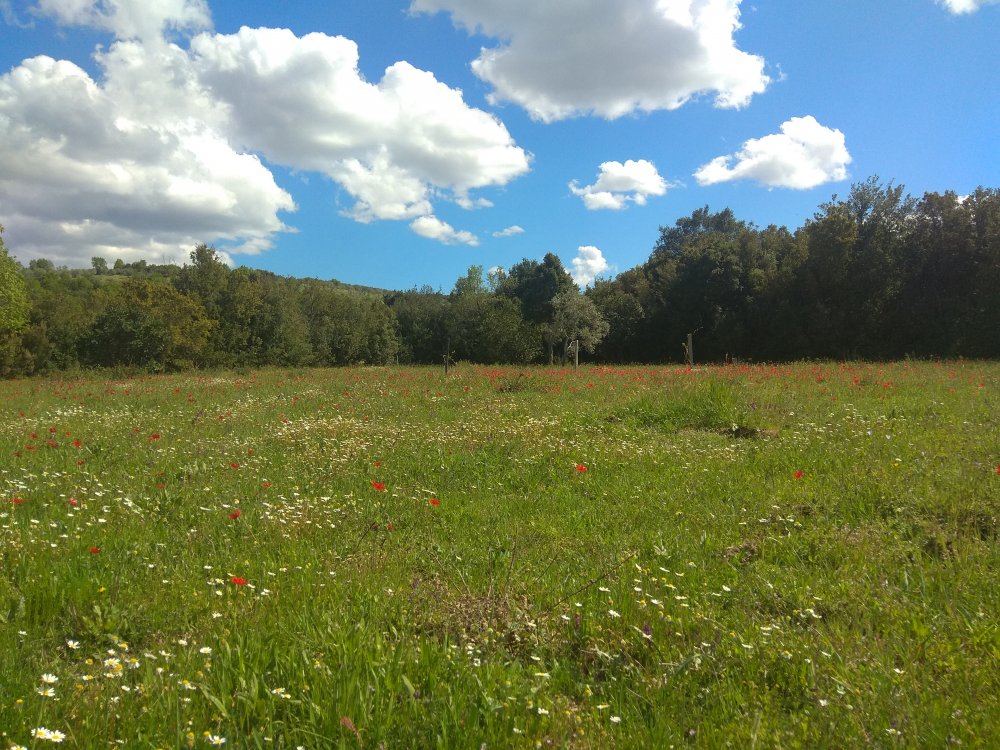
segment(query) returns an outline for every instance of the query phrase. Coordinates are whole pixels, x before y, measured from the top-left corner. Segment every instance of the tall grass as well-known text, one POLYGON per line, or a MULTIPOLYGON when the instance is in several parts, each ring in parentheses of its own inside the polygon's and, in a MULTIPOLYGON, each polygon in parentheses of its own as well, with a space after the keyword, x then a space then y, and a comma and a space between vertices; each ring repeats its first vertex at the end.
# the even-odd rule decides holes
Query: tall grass
POLYGON ((373 368, 17 381, 0 385, 0 746, 49 747, 62 733, 66 747, 295 747, 721 747, 990 746, 999 744, 1000 654, 997 517, 1000 506, 1000 365, 954 362, 879 365, 815 363, 783 367, 560 369, 455 368, 449 378, 432 369, 373 368))

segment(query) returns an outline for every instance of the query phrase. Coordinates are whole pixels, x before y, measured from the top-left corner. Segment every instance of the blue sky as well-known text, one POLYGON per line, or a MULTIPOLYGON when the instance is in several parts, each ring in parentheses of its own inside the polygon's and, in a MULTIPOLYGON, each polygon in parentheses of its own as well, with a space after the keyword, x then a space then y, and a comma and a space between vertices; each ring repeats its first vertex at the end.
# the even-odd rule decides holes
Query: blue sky
POLYGON ((911 194, 1000 186, 1000 4, 995 0, 838 0, 834 2, 707 0, 389 0, 261 3, 224 0, 0 0, 0 218, 9 248, 24 263, 41 256, 69 266, 89 266, 91 256, 182 262, 196 242, 212 243, 239 265, 400 290, 426 284, 448 291, 469 265, 505 266, 554 251, 582 284, 635 266, 647 259, 659 229, 699 207, 729 208, 748 222, 798 227, 825 201, 872 175, 903 184, 911 194))

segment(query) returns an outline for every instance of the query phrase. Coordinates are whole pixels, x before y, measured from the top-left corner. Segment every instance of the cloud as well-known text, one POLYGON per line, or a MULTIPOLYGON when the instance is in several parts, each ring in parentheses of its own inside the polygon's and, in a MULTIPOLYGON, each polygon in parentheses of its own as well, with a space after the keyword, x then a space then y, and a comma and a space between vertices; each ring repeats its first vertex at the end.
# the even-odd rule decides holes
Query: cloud
POLYGON ((470 232, 456 230, 450 225, 431 215, 416 218, 410 225, 411 229, 420 236, 450 245, 457 244, 464 244, 472 246, 478 246, 479 242, 478 238, 470 232))
POLYGON ((280 164, 325 173, 343 187, 357 202, 347 213, 355 220, 410 219, 430 214, 432 197, 449 199, 466 209, 492 206, 488 200, 469 197, 472 189, 504 185, 529 170, 529 155, 515 143, 499 119, 464 102, 461 91, 447 87, 431 74, 402 61, 389 66, 379 84, 368 83, 358 71, 358 46, 349 39, 316 33, 298 37, 284 29, 245 29, 228 36, 203 34, 192 40, 191 47, 200 79, 230 108, 234 133, 240 142, 280 164))
POLYGON ((581 188, 575 180, 568 184, 572 193, 582 198, 585 205, 589 210, 599 210, 604 209, 621 210, 630 202, 645 206, 648 196, 663 196, 670 186, 659 174, 654 164, 646 160, 628 160, 623 164, 616 161, 603 162, 600 166, 600 172, 595 183, 581 188))
POLYGON ((136 259, 184 256, 198 242, 225 242, 230 253, 255 253, 270 249, 276 232, 289 231, 278 214, 295 210, 295 203, 262 161, 326 175, 352 197, 344 214, 359 222, 420 219, 415 226, 444 242, 476 242, 471 234, 427 223, 440 199, 471 209, 490 206, 490 201, 470 194, 477 189, 502 185, 528 171, 530 158, 496 117, 465 104, 462 93, 403 61, 390 66, 377 84, 366 81, 358 71, 358 46, 351 40, 319 34, 297 37, 288 30, 244 29, 234 35, 197 34, 186 49, 165 39, 166 30, 196 30, 211 24, 204 0, 40 0, 39 9, 62 23, 86 24, 111 31, 119 39, 94 55, 102 74, 95 79, 72 62, 41 56, 26 60, 0 77, 0 221, 7 226, 9 243, 22 258, 44 256, 68 265, 86 265, 93 254, 136 259))
POLYGON ((212 27, 211 16, 206 0, 37 0, 36 12, 48 16, 65 25, 89 26, 110 31, 119 39, 141 39, 151 43, 158 42, 165 28, 196 31, 212 27))
POLYGON ((255 155, 237 152, 210 123, 218 113, 194 91, 185 93, 177 83, 166 83, 165 72, 177 63, 178 50, 135 57, 136 50, 129 42, 96 57, 104 72, 105 83, 98 83, 74 63, 41 56, 26 60, 0 78, 0 158, 5 175, 0 184, 0 220, 8 227, 10 245, 21 259, 43 256, 68 265, 85 265, 94 254, 130 259, 182 257, 198 242, 218 239, 234 243, 233 252, 260 252, 270 247, 273 234, 286 229, 278 212, 295 210, 294 202, 255 155), (130 88, 136 64, 144 70, 142 87, 130 88), (146 111, 158 100, 154 115, 146 111))
POLYGON ((739 26, 741 0, 535 0, 412 0, 410 9, 416 12, 449 12, 456 23, 470 31, 500 40, 497 46, 485 48, 471 66, 476 75, 493 86, 490 103, 509 101, 524 107, 535 119, 549 122, 583 114, 595 114, 612 120, 635 111, 674 110, 700 94, 714 94, 715 107, 738 108, 748 104, 753 95, 763 92, 769 83, 763 58, 738 50, 733 37, 739 26))
POLYGON ((594 246, 579 246, 577 256, 571 260, 572 269, 571 274, 574 281, 581 287, 585 287, 592 283, 598 275, 611 269, 600 249, 594 246))
POLYGON ((954 14, 970 14, 976 12, 982 7, 987 5, 998 4, 1000 0, 938 0, 938 3, 954 14))
POLYGON ((525 230, 519 225, 512 225, 502 230, 498 231, 492 233, 492 236, 499 238, 513 236, 524 233, 525 230))
POLYGON ((699 168, 693 175, 701 186, 743 179, 751 179, 767 187, 779 187, 795 189, 808 189, 829 182, 847 179, 847 166, 852 159, 846 147, 844 134, 840 130, 823 127, 811 116, 791 118, 780 126, 780 133, 746 141, 738 153, 716 158, 699 168))

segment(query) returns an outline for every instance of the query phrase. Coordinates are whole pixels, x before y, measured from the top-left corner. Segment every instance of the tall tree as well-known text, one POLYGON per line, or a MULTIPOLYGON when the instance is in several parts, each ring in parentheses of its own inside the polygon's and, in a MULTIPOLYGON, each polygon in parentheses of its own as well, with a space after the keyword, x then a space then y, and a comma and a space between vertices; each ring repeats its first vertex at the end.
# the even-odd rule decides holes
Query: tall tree
POLYGON ((588 352, 593 352, 609 330, 609 324, 605 321, 594 302, 574 288, 562 291, 552 300, 553 312, 552 320, 548 325, 548 339, 561 344, 561 359, 564 363, 570 351, 570 344, 575 341, 579 347, 588 352))
MULTIPOLYGON (((552 253, 547 253, 541 262, 525 259, 512 267, 503 279, 498 279, 500 294, 519 301, 523 318, 527 322, 536 326, 543 332, 549 330, 554 316, 553 300, 560 292, 577 288, 571 276, 563 266, 559 258, 552 253)), ((547 348, 549 362, 552 362, 555 341, 547 336, 543 342, 547 348)))

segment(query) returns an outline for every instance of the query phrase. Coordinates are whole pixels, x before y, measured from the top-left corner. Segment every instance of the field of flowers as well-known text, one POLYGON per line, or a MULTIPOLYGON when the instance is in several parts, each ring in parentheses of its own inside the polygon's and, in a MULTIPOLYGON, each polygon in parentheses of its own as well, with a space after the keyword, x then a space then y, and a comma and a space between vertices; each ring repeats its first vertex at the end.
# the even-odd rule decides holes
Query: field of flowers
POLYGON ((362 368, 140 377, 112 380, 89 376, 0 382, 0 748, 173 748, 830 747, 1000 746, 1000 540, 1000 363, 942 362, 700 368, 452 369, 362 368))

